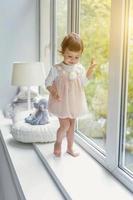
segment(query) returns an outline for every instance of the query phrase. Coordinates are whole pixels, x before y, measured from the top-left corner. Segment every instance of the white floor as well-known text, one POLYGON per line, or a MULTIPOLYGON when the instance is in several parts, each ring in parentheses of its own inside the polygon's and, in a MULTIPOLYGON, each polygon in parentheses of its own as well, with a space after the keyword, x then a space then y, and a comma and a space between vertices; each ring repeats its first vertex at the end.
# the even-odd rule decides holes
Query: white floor
POLYGON ((68 192, 73 200, 111 200, 115 199, 126 200, 132 200, 133 198, 133 194, 131 193, 117 180, 104 168, 98 163, 90 156, 80 147, 77 145, 75 145, 77 150, 80 152, 80 156, 75 158, 71 157, 69 154, 65 153, 65 142, 64 140, 63 151, 61 158, 56 158, 53 154, 53 144, 37 144, 38 149, 39 149, 42 154, 46 159, 53 170, 61 181, 65 188, 68 192))

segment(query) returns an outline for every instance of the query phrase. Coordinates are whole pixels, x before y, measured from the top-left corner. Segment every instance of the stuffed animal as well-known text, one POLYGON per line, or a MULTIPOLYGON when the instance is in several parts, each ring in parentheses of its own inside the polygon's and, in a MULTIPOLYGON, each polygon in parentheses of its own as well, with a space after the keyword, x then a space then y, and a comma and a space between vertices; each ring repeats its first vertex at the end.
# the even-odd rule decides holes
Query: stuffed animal
POLYGON ((28 123, 30 123, 32 125, 43 125, 49 123, 49 119, 48 106, 48 101, 45 99, 40 99, 38 103, 34 103, 34 107, 36 108, 36 112, 34 114, 30 114, 26 119, 25 117, 25 122, 28 123))

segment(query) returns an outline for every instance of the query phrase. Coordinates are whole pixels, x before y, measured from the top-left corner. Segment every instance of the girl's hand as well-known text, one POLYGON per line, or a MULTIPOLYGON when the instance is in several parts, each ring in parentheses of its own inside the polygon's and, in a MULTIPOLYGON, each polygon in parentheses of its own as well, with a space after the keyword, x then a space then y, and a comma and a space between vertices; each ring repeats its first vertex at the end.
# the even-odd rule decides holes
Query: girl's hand
POLYGON ((91 62, 90 68, 92 68, 92 69, 96 67, 97 64, 95 59, 93 58, 92 57, 91 62))
POLYGON ((58 94, 57 88, 56 87, 54 83, 52 86, 48 86, 47 88, 52 96, 53 96, 54 99, 59 100, 60 100, 60 98, 58 94))
POLYGON ((91 63, 88 69, 86 74, 87 78, 90 78, 92 74, 92 73, 95 68, 97 64, 94 58, 92 58, 91 61, 91 63))

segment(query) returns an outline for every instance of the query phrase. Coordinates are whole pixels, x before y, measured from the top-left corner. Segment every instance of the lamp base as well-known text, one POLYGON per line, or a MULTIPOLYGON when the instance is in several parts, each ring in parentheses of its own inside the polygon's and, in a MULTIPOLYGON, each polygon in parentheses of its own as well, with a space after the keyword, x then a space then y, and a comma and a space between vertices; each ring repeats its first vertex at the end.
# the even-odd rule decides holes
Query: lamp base
POLYGON ((27 95, 28 95, 27 99, 28 111, 32 110, 31 109, 31 97, 30 90, 30 86, 28 86, 27 95))

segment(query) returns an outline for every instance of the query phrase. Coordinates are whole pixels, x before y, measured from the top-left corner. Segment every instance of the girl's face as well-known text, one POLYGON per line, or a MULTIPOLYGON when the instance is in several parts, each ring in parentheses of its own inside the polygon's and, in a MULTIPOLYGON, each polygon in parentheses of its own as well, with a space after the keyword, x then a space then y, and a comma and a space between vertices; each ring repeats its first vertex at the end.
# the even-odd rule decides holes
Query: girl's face
POLYGON ((63 55, 64 59, 64 63, 68 65, 78 64, 76 63, 78 63, 81 56, 81 51, 76 52, 72 51, 70 51, 67 47, 63 55))

